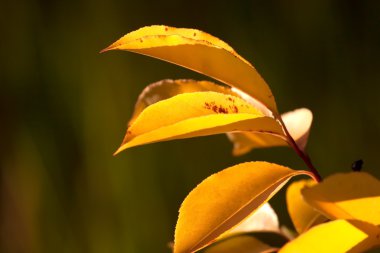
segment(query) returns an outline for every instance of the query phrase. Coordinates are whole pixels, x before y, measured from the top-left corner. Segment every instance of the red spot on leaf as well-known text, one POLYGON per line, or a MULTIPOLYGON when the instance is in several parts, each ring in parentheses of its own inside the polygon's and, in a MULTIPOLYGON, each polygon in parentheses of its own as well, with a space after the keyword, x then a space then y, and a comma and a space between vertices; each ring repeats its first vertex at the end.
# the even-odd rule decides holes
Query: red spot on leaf
POLYGON ((228 108, 226 108, 221 105, 219 106, 214 103, 216 102, 209 102, 211 103, 205 102, 204 107, 204 108, 214 111, 216 113, 221 113, 225 114, 230 112, 229 111, 228 108))

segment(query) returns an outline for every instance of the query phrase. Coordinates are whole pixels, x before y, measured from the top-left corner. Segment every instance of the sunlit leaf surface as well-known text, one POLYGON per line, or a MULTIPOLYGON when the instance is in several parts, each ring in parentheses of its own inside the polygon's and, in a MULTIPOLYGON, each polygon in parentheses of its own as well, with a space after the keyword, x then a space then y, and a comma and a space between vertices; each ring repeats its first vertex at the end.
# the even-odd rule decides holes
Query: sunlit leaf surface
POLYGON ((134 118, 127 130, 127 133, 121 146, 117 152, 119 152, 127 148, 144 144, 162 141, 223 133, 234 131, 269 131, 280 135, 284 134, 282 129, 278 122, 272 118, 264 115, 250 104, 238 97, 216 92, 193 92, 189 93, 183 93, 150 105, 134 118))
POLYGON ((294 226, 298 233, 302 233, 308 229, 313 225, 326 221, 326 218, 313 208, 306 203, 301 194, 301 190, 306 186, 312 186, 316 184, 316 182, 312 180, 302 180, 291 183, 288 187, 286 194, 286 199, 288 211, 294 225, 294 226))
POLYGON ((192 252, 201 249, 217 238, 226 231, 239 223, 255 210, 270 199, 290 178, 296 175, 306 174, 311 176, 309 172, 305 171, 297 171, 278 165, 265 162, 250 162, 237 165, 224 170, 209 177, 196 187, 186 198, 182 204, 175 232, 175 240, 174 253, 192 252))
POLYGON ((312 187, 303 189, 302 192, 306 201, 312 206, 324 214, 331 219, 356 219, 368 222, 376 225, 380 225, 380 181, 366 172, 352 172, 350 173, 333 175, 327 178, 321 183, 312 187))
POLYGON ((188 79, 180 79, 178 80, 166 79, 158 82, 153 83, 149 85, 142 91, 137 100, 133 114, 132 121, 147 107, 162 100, 164 100, 180 94, 186 93, 206 91, 212 91, 229 95, 240 96, 231 90, 230 87, 218 84, 208 81, 199 81, 188 79))
POLYGON ((127 34, 102 51, 115 50, 125 50, 142 54, 161 59, 193 70, 202 73, 241 90, 252 96, 267 106, 272 112, 277 112, 275 100, 269 87, 253 66, 247 61, 239 55, 227 44, 219 39, 204 32, 194 29, 177 28, 165 26, 156 26, 145 27, 127 34))
POLYGON ((380 245, 380 229, 373 225, 363 222, 355 220, 336 220, 316 226, 312 228, 287 244, 278 253, 331 253, 359 253, 380 245))

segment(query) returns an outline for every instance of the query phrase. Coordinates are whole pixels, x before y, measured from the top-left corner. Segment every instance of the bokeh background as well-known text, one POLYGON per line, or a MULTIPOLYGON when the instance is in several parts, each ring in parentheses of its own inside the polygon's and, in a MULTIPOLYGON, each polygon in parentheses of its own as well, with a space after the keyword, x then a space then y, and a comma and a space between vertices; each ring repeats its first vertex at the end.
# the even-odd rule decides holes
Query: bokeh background
MULTIPOLYGON (((299 169, 306 168, 291 149, 283 148, 257 150, 238 158, 231 156, 231 143, 222 135, 161 143, 131 149, 115 157, 111 156, 120 143, 139 92, 148 84, 166 78, 184 78, 209 79, 203 76, 170 64, 127 52, 97 53, 102 49, 126 33, 145 25, 158 24, 201 29, 225 40, 247 59, 253 63, 270 85, 282 112, 301 107, 309 107, 314 113, 315 118, 308 147, 308 151, 323 176, 340 171, 349 171, 353 160, 364 159, 364 169, 380 177, 380 2, 347 0, 275 1, 193 1, 65 0, 0 0, 0 103, 1 233, 0 252, 12 253, 63 252, 129 252, 170 252, 167 244, 172 240, 178 209, 182 200, 193 187, 210 174, 237 163, 252 160, 267 160, 299 169)), ((291 226, 284 204, 284 190, 271 201, 279 214, 282 224, 291 226)))

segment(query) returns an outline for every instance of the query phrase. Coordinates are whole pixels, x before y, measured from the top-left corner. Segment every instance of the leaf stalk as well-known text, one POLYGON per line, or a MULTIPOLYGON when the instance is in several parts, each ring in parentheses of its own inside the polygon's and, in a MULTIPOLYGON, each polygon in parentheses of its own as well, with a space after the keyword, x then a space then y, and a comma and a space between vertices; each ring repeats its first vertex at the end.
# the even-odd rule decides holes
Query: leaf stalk
POLYGON ((276 117, 280 122, 284 130, 287 137, 288 141, 291 146, 295 151, 297 154, 304 162, 309 169, 314 175, 317 182, 321 182, 322 180, 322 178, 318 171, 313 164, 310 157, 309 156, 305 151, 301 150, 293 138, 290 134, 287 128, 280 115, 277 115, 276 117))

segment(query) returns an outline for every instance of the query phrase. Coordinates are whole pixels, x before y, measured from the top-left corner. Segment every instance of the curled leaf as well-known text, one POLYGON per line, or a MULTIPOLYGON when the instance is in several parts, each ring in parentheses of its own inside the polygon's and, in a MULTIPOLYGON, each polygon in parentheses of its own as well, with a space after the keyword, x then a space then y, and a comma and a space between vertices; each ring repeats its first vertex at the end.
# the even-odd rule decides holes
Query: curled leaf
POLYGON ((278 122, 271 118, 265 116, 259 111, 241 98, 216 92, 192 92, 177 95, 168 99, 162 100, 147 107, 139 114, 133 120, 127 130, 127 133, 121 146, 116 153, 131 147, 149 143, 200 136, 223 133, 233 131, 269 131, 282 135, 284 134, 278 122))
POLYGON ((305 180, 296 181, 290 184, 287 189, 286 195, 286 199, 288 211, 295 228, 298 233, 301 234, 312 226, 320 223, 327 220, 324 216, 306 203, 302 196, 301 191, 304 187, 312 186, 318 183, 314 181, 309 179, 305 180))
POLYGON ((174 253, 194 252, 204 247, 217 238, 225 232, 241 222, 250 214, 271 198, 288 180, 294 176, 303 174, 311 176, 310 172, 294 170, 278 165, 265 162, 250 162, 237 165, 224 170, 209 177, 191 191, 182 204, 179 213, 175 234, 175 238, 174 253))
POLYGON ((269 87, 253 66, 247 61, 239 55, 226 43, 217 38, 206 33, 195 29, 178 28, 156 25, 140 28, 140 29, 127 34, 105 49, 101 52, 112 50, 124 50, 142 54, 170 62, 209 76, 214 78, 231 86, 239 89, 254 97, 272 111, 277 113, 276 103, 269 87))
MULTIPOLYGON (((255 148, 265 148, 279 146, 288 146, 287 139, 282 136, 277 135, 270 133, 268 133, 236 132, 238 133, 228 133, 228 137, 234 143, 233 150, 233 154, 237 156, 242 155, 250 151, 255 148)), ((304 150, 306 146, 313 118, 312 113, 309 109, 305 108, 302 108, 282 114, 282 118, 288 130, 292 137, 296 142, 299 147, 304 150)))
POLYGON ((366 172, 352 172, 350 173, 342 173, 333 175, 327 178, 321 183, 311 187, 305 188, 302 191, 305 201, 313 207, 331 219, 356 219, 371 223, 375 225, 380 225, 380 181, 366 172))
POLYGON ((361 221, 353 220, 337 220, 319 225, 312 228, 295 239, 286 244, 278 253, 292 253, 296 252, 309 253, 344 253, 348 252, 353 253, 359 253, 380 246, 380 229, 373 225, 361 221))

